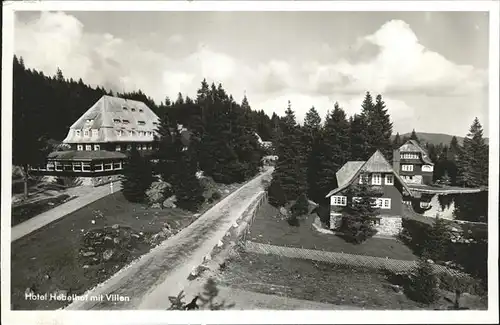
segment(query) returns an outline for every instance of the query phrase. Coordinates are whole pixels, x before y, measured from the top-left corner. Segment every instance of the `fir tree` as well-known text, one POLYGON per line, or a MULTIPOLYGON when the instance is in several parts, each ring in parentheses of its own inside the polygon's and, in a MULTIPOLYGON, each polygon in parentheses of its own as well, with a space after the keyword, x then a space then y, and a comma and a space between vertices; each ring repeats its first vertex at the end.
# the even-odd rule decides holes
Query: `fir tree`
POLYGON ((197 211, 204 200, 203 193, 203 189, 198 178, 196 177, 197 169, 196 156, 193 147, 186 147, 183 145, 180 132, 177 130, 174 136, 175 139, 174 144, 176 155, 180 158, 176 165, 175 173, 172 175, 171 180, 176 198, 176 203, 180 208, 191 211, 197 211))
POLYGON ((301 216, 306 215, 309 211, 309 202, 305 193, 302 193, 298 198, 291 208, 291 213, 296 216, 301 216))
POLYGON ((131 202, 143 202, 146 196, 145 194, 153 182, 153 174, 152 167, 148 159, 141 156, 135 147, 133 147, 128 158, 123 171, 122 192, 126 199, 131 202))
POLYGON ((477 118, 475 118, 471 126, 468 134, 466 138, 464 138, 463 147, 460 153, 458 161, 460 184, 467 187, 479 187, 488 185, 488 162, 489 164, 488 155, 488 145, 486 145, 483 136, 483 129, 477 118))
POLYGON ((350 143, 351 145, 350 150, 351 160, 363 161, 368 159, 373 153, 370 153, 369 139, 368 130, 368 126, 366 120, 363 116, 357 114, 351 117, 349 122, 350 126, 350 143))
POLYGON ((270 204, 275 207, 282 207, 286 204, 288 200, 287 199, 284 191, 279 180, 275 180, 270 182, 270 184, 267 190, 268 192, 268 199, 270 204))
POLYGON ((420 142, 420 141, 418 137, 416 131, 415 133, 415 129, 413 129, 409 139, 412 140, 414 140, 418 142, 419 144, 420 142))
POLYGON ((400 148, 403 143, 402 144, 401 138, 399 134, 399 132, 397 132, 395 137, 394 138, 392 145, 393 149, 395 150, 400 148))
MULTIPOLYGON (((367 180, 362 184, 357 184, 348 188, 346 191, 346 196, 352 201, 343 210, 343 215, 341 229, 345 236, 346 235, 348 240, 358 244, 373 236, 377 232, 373 227, 373 223, 379 212, 375 205, 375 200, 383 194, 377 189, 367 185, 367 180)), ((362 175, 360 176, 366 179, 366 176, 362 175)))
POLYGON ((313 190, 313 199, 320 203, 326 203, 325 197, 329 191, 337 187, 336 173, 350 158, 350 138, 349 123, 343 110, 336 102, 333 111, 329 112, 326 117, 322 134, 319 145, 319 152, 316 156, 317 165, 311 166, 311 173, 315 174, 316 185, 313 190))
POLYGON ((432 266, 429 262, 424 259, 419 259, 418 265, 416 269, 411 275, 410 281, 407 285, 405 289, 405 294, 411 299, 415 301, 427 304, 433 303, 439 298, 438 293, 438 283, 437 276, 434 274, 432 266))
POLYGON ((318 190, 318 182, 319 170, 321 167, 321 139, 322 131, 321 118, 315 108, 313 106, 306 114, 303 127, 305 139, 304 138, 307 158, 307 170, 308 196, 312 198, 317 202, 319 198, 317 194, 318 190))
POLYGON ((391 138, 393 125, 381 95, 377 95, 375 104, 373 108, 373 112, 370 117, 370 122, 369 122, 371 134, 369 138, 370 144, 370 152, 373 152, 379 149, 386 159, 392 160, 392 147, 391 138))
POLYGON ((289 103, 286 113, 281 124, 281 134, 279 137, 277 145, 278 160, 272 182, 279 181, 287 199, 292 200, 297 199, 300 194, 307 191, 307 179, 305 158, 301 131, 295 120, 295 114, 289 103))
POLYGON ((447 249, 451 239, 447 226, 445 221, 439 218, 436 218, 432 227, 429 232, 427 237, 424 243, 424 250, 423 255, 425 258, 429 258, 435 261, 442 261, 446 258, 447 249))

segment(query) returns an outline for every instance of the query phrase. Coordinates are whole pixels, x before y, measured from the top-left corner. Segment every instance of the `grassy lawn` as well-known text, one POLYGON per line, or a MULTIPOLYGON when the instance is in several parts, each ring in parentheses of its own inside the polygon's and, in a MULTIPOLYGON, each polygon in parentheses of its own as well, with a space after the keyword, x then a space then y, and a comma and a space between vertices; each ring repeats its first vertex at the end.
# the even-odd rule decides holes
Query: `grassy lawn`
POLYGON ((302 219, 299 227, 295 227, 289 226, 286 220, 280 220, 278 210, 269 204, 264 204, 258 212, 251 228, 251 232, 248 238, 253 241, 261 243, 291 247, 295 247, 353 254, 381 257, 404 260, 414 260, 417 258, 408 247, 396 240, 379 238, 372 238, 359 245, 352 244, 333 234, 327 234, 321 233, 314 229, 312 224, 317 215, 308 215, 302 219))
MULTIPOLYGON (((69 295, 74 294, 79 295, 105 280, 136 258, 146 253, 158 243, 181 230, 196 220, 195 214, 179 209, 152 209, 143 204, 129 203, 120 191, 94 202, 12 243, 11 261, 12 309, 31 310, 55 309, 65 306, 66 302, 56 301, 37 301, 25 299, 25 292, 29 287, 36 293, 44 294, 62 290, 69 295), (165 232, 165 223, 168 223, 168 232, 165 232), (106 251, 113 254, 104 257, 106 251)), ((238 185, 224 186, 223 198, 236 189, 238 185)), ((204 212, 217 202, 205 203, 200 213, 204 212)))
MULTIPOLYGON (((227 261, 217 280, 219 284, 243 290, 326 303, 355 306, 368 309, 432 309, 450 305, 442 299, 431 306, 426 306, 410 300, 402 293, 396 293, 382 274, 369 270, 342 267, 330 264, 299 259, 286 258, 273 255, 265 255, 241 252, 236 256, 227 261)), ((462 304, 472 309, 486 308, 485 303, 475 296, 467 296, 462 298, 462 304)), ((448 297, 452 297, 452 293, 442 292, 448 297)))
POLYGON ((63 194, 58 196, 39 200, 38 201, 23 203, 12 207, 11 220, 11 225, 13 226, 17 225, 34 217, 40 214, 56 207, 71 200, 76 198, 76 196, 70 196, 66 194, 63 194))

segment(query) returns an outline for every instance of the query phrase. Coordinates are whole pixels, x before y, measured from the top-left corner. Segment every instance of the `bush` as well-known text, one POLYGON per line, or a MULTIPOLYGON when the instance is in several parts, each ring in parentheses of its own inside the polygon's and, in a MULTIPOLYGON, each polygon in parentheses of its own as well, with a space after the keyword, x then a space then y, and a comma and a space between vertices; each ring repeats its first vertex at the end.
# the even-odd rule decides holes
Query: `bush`
POLYGON ((173 193, 172 189, 170 184, 162 181, 157 181, 159 182, 153 182, 149 188, 146 192, 146 196, 149 204, 162 204, 164 200, 172 195, 173 193))
POLYGON ((436 218, 432 227, 428 231, 426 238, 424 241, 424 246, 422 254, 425 258, 429 258, 435 261, 442 261, 446 259, 446 253, 448 248, 450 244, 450 234, 447 228, 446 222, 442 219, 436 218))
POLYGON ((296 215, 292 213, 287 219, 288 224, 291 226, 298 227, 300 224, 299 220, 296 215))
POLYGON ((301 194, 295 203, 292 205, 291 210, 292 214, 296 216, 300 216, 308 214, 309 210, 309 202, 307 198, 306 194, 301 194))
POLYGON ((430 304, 434 302, 439 298, 438 291, 438 280, 436 275, 434 274, 432 266, 429 262, 424 259, 420 259, 418 263, 418 267, 410 275, 409 280, 406 284, 405 288, 405 294, 411 299, 415 301, 427 304, 430 304))
POLYGON ((284 191, 282 187, 280 182, 274 179, 273 179, 268 189, 268 200, 271 205, 275 207, 279 207, 283 206, 287 203, 287 199, 284 191))
POLYGON ((218 191, 214 191, 211 196, 212 201, 216 201, 221 199, 222 196, 220 192, 218 191))

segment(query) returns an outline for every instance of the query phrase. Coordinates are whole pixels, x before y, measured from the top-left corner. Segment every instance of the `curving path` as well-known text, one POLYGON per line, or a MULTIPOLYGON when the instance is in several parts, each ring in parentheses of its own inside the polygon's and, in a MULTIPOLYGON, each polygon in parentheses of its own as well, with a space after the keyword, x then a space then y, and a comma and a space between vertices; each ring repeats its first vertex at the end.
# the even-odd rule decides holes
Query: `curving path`
POLYGON ((238 189, 213 207, 192 224, 174 236, 168 239, 132 264, 120 271, 107 281, 86 293, 89 298, 81 301, 75 301, 65 309, 70 310, 78 310, 143 309, 157 309, 166 310, 170 305, 168 296, 175 296, 189 284, 187 277, 193 269, 202 263, 203 259, 213 248, 245 210, 249 208, 263 190, 262 179, 269 176, 274 169, 270 168, 238 189), (118 295, 129 299, 129 301, 115 302, 106 299, 106 295, 118 295), (105 296, 102 301, 91 301, 90 297, 96 297, 101 295, 105 296))

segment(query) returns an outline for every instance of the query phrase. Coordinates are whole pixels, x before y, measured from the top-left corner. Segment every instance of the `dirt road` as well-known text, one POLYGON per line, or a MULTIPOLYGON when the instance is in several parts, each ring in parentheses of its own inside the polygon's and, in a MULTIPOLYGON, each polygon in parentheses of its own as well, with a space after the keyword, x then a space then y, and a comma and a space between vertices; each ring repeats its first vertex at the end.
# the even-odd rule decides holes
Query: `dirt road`
POLYGON ((273 169, 268 169, 217 204, 192 224, 176 235, 168 239, 135 262, 120 271, 107 281, 86 293, 86 298, 79 301, 75 301, 65 309, 70 310, 82 310, 145 309, 166 309, 171 305, 167 296, 176 296, 189 282, 187 278, 190 272, 202 262, 204 258, 231 227, 238 218, 252 203, 263 189, 262 184, 262 179, 268 177, 273 169), (111 297, 118 299, 122 298, 127 301, 111 301, 111 297))

